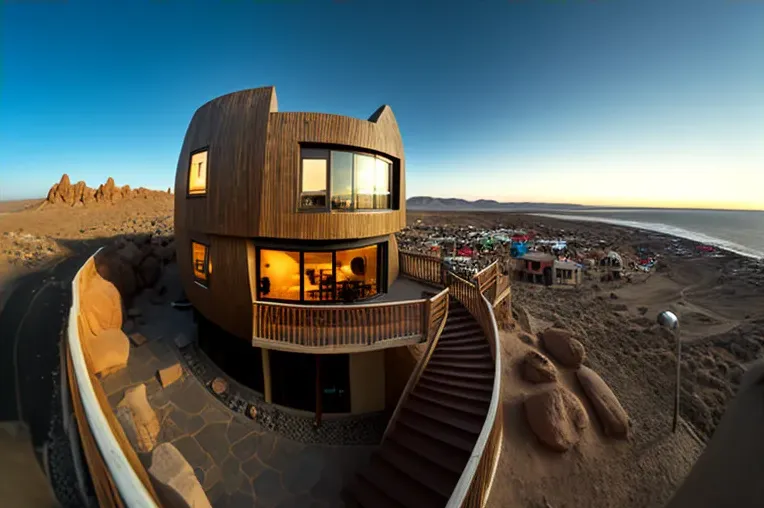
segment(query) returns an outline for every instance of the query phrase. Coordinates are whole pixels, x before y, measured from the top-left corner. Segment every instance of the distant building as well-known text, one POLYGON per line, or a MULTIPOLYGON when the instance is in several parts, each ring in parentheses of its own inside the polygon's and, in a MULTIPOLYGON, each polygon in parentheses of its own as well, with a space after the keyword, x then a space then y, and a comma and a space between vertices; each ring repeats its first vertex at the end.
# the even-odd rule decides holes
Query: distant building
POLYGON ((535 283, 539 283, 547 285, 557 284, 564 285, 576 285, 581 283, 582 279, 582 274, 581 267, 574 262, 557 260, 555 256, 551 254, 539 252, 528 252, 520 257, 512 260, 514 264, 513 269, 513 278, 516 280, 535 283))

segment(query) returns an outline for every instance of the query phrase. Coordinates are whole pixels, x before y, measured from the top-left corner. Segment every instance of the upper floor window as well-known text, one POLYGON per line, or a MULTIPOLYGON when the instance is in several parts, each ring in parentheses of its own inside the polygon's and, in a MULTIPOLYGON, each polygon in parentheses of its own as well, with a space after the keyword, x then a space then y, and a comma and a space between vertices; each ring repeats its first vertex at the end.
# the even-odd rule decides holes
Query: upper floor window
POLYGON ((188 175, 188 195, 202 195, 206 194, 207 186, 207 169, 208 149, 204 149, 191 154, 188 175))
POLYGON ((393 209, 392 190, 393 166, 391 160, 375 155, 344 151, 323 149, 303 148, 301 155, 301 183, 299 208, 305 210, 337 210, 342 211, 388 209, 393 209))

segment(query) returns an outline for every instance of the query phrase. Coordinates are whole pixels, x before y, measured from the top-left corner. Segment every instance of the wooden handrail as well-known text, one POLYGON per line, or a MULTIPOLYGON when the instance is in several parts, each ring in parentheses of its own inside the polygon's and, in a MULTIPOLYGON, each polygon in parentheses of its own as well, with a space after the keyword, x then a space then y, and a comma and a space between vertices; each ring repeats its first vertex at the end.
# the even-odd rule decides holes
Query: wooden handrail
POLYGON ((427 298, 401 302, 381 303, 362 305, 295 305, 273 302, 254 302, 253 345, 298 352, 307 348, 323 352, 358 352, 422 342, 427 340, 427 298))
POLYGON ((382 440, 383 443, 394 427, 402 407, 408 398, 410 393, 417 384, 422 373, 426 367, 438 342, 447 320, 449 304, 449 290, 447 287, 428 301, 429 305, 429 309, 427 346, 425 351, 419 359, 399 399, 395 409, 389 420, 384 434, 382 440))
POLYGON ((475 285, 468 282, 457 275, 449 272, 452 284, 448 284, 454 297, 468 309, 478 321, 488 341, 494 361, 494 378, 490 403, 484 423, 466 466, 446 506, 448 508, 479 508, 485 505, 490 491, 501 451, 503 432, 503 416, 500 410, 502 369, 498 327, 494 316, 492 303, 481 293, 475 285))
POLYGON ((402 275, 417 280, 426 282, 440 286, 444 286, 444 271, 442 261, 440 257, 425 255, 418 253, 399 251, 399 270, 402 275))

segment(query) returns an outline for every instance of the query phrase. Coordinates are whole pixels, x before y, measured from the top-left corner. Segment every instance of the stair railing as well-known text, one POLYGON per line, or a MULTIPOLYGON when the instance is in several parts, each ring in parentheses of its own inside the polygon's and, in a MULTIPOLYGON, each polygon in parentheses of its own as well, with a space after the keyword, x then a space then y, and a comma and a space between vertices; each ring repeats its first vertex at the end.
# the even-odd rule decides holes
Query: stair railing
POLYGON ((493 311, 493 304, 480 291, 477 286, 463 279, 452 272, 448 272, 448 286, 455 298, 473 315, 480 325, 488 341, 491 354, 494 360, 494 376, 491 399, 485 421, 466 466, 445 508, 482 508, 486 502, 491 489, 501 451, 503 434, 503 416, 500 409, 502 369, 498 327, 493 311))
POLYGON ((399 399, 395 409, 388 422, 382 441, 383 442, 394 428, 401 409, 419 380, 422 373, 426 367, 437 345, 448 318, 449 300, 449 289, 447 288, 428 300, 427 304, 429 311, 424 314, 428 315, 426 326, 427 332, 427 345, 424 352, 418 361, 399 399))

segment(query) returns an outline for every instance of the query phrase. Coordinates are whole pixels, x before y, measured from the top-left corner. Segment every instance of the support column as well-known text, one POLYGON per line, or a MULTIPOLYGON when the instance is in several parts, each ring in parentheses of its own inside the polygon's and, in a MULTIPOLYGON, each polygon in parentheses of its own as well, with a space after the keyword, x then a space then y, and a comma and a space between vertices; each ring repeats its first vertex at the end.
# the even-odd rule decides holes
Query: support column
POLYGON ((270 365, 269 350, 265 348, 261 348, 262 367, 264 382, 264 397, 266 403, 272 403, 272 393, 271 376, 270 365))

